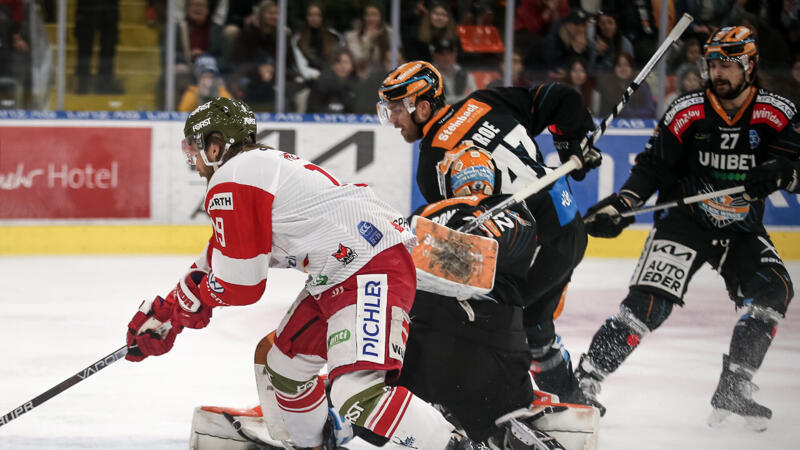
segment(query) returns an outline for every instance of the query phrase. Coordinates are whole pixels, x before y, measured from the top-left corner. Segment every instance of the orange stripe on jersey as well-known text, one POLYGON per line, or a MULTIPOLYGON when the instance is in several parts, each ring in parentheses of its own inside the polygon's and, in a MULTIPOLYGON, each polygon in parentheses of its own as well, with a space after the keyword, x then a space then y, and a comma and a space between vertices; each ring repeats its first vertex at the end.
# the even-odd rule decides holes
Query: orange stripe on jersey
POLYGON ((454 205, 465 204, 472 206, 475 206, 483 199, 487 197, 484 195, 475 195, 471 196, 456 197, 444 200, 430 204, 419 214, 424 217, 428 217, 444 208, 454 205))
POLYGON ((432 146, 448 149, 455 148, 461 141, 464 136, 475 124, 478 120, 489 112, 493 108, 489 105, 474 99, 468 99, 454 115, 438 129, 436 137, 432 141, 432 146))
POLYGON ((755 97, 757 92, 756 88, 750 85, 749 89, 749 93, 745 101, 732 119, 729 119, 727 114, 717 98, 710 89, 706 89, 706 94, 709 99, 714 110, 727 124, 731 126, 740 120, 740 119, 755 97))
MULTIPOLYGON (((490 219, 482 224, 481 228, 489 232, 496 237, 501 237, 501 232, 494 222, 494 221, 490 219)), ((477 217, 481 216, 484 213, 481 211, 473 211, 473 215, 477 217)))

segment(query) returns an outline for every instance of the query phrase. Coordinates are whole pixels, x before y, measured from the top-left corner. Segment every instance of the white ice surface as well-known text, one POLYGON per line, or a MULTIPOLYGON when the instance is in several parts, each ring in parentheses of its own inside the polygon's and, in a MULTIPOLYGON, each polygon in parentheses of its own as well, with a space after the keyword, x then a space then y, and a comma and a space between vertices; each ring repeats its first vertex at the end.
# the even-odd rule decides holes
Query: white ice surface
MULTIPOLYGON (((209 328, 182 332, 171 353, 136 364, 121 360, 62 393, 32 411, 0 427, 0 449, 186 449, 193 407, 203 404, 251 408, 257 403, 251 360, 255 343, 267 332, 275 328, 303 282, 303 275, 283 269, 271 272, 267 296, 254 306, 216 310, 209 328)), ((601 421, 600 449, 800 449, 800 428, 797 423, 800 400, 800 318, 792 305, 755 380, 761 387, 755 398, 774 410, 768 431, 759 434, 745 429, 742 421, 732 420, 720 429, 709 429, 705 424, 711 398, 738 314, 728 299, 721 278, 705 267, 691 284, 684 309, 677 308, 664 326, 646 338, 624 365, 607 379, 601 397, 609 412, 601 421)), ((7 413, 123 345, 126 325, 142 299, 167 292, 192 259, 184 256, 84 257, 3 257, 0 264, 0 414, 7 413)), ((635 260, 587 260, 578 268, 568 295, 567 306, 556 327, 575 358, 588 347, 591 337, 607 316, 614 314, 625 291, 635 260)), ((800 280, 800 262, 788 265, 794 281, 800 280)), ((358 442, 350 448, 365 449, 370 446, 358 442)))

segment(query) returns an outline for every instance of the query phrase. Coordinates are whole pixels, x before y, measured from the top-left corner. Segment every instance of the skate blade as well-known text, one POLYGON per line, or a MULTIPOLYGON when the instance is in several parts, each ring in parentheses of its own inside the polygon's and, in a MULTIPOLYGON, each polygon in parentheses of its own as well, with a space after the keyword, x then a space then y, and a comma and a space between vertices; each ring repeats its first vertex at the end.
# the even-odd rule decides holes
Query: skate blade
POLYGON ((710 427, 716 427, 722 424, 725 419, 732 414, 730 411, 718 408, 714 408, 708 418, 707 422, 710 427))
MULTIPOLYGON (((769 418, 757 416, 739 416, 744 419, 748 428, 754 431, 761 432, 765 431, 767 428, 769 418)), ((707 422, 710 427, 716 427, 722 424, 723 421, 729 416, 734 415, 731 411, 715 408, 709 416, 707 422)))

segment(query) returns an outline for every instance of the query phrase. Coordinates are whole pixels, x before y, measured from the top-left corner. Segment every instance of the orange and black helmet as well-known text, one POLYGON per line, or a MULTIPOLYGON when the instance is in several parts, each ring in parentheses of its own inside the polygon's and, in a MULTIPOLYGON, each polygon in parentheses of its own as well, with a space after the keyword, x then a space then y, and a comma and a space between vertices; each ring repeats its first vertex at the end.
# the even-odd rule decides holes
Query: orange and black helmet
POLYGON ((470 139, 462 142, 457 146, 446 152, 442 160, 437 165, 437 174, 441 194, 446 198, 474 195, 480 194, 489 195, 498 190, 495 164, 490 153, 486 150, 476 146, 470 139))
POLYGON ((423 61, 412 61, 399 66, 392 71, 385 77, 378 90, 379 100, 379 106, 394 102, 402 101, 411 114, 414 110, 418 99, 430 101, 433 111, 444 105, 444 96, 441 76, 438 70, 430 63, 423 61))
POLYGON ((743 26, 735 26, 731 27, 725 27, 720 29, 709 37, 704 46, 704 58, 706 62, 716 59, 728 61, 734 61, 739 63, 745 71, 749 68, 751 64, 757 63, 758 59, 758 51, 755 39, 751 30, 743 26))

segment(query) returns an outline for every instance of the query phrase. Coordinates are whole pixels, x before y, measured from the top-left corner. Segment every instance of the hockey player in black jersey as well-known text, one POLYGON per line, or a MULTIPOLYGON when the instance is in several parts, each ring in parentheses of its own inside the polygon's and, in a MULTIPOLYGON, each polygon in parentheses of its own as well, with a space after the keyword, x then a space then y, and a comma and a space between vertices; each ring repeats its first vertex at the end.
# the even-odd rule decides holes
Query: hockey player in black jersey
MULTIPOLYGON (((511 411, 528 410, 535 397, 529 373, 530 358, 523 322, 524 291, 528 267, 534 256, 537 238, 537 223, 524 203, 512 205, 472 233, 494 239, 499 243, 494 288, 487 294, 474 294, 462 301, 450 296, 418 289, 411 312, 411 325, 404 358, 404 366, 399 383, 426 401, 444 406, 474 441, 485 441, 491 436, 495 445, 502 448, 505 429, 498 428, 494 421, 511 411)), ((509 196, 492 196, 495 186, 495 167, 488 153, 467 142, 454 151, 446 169, 447 199, 432 203, 417 210, 415 214, 451 228, 457 229, 509 196)), ((562 448, 549 440, 552 446, 546 448, 562 448)), ((434 286, 425 289, 441 292, 434 286)))
POLYGON ((744 416, 755 429, 764 430, 772 411, 751 399, 752 377, 760 366, 794 293, 789 275, 762 223, 766 196, 778 189, 799 193, 800 120, 793 102, 757 86, 758 51, 750 29, 741 26, 723 28, 711 36, 703 48, 708 80, 707 88, 682 95, 672 102, 621 189, 587 210, 587 232, 596 237, 616 237, 633 219, 620 217, 620 213, 639 206, 657 191, 659 203, 744 184, 746 194, 726 196, 658 212, 619 312, 600 327, 576 370, 582 388, 588 396, 598 395, 601 380, 616 370, 646 334, 662 325, 676 304, 683 305, 683 296, 694 273, 706 262, 722 275, 728 292, 737 307, 747 310, 735 325, 728 354, 723 355, 721 378, 711 400, 713 411, 708 423, 715 426, 731 413, 744 416))
MULTIPOLYGON (((467 139, 489 151, 502 176, 498 192, 514 194, 549 171, 533 138, 548 127, 562 162, 576 154, 584 164, 582 170, 571 172, 574 179, 582 179, 588 170, 600 165, 600 153, 593 148, 585 159, 578 143, 594 126, 577 90, 558 84, 544 84, 530 89, 505 87, 474 91, 465 99, 452 105, 446 103, 439 73, 433 65, 423 61, 413 61, 397 67, 385 79, 379 89, 378 113, 382 121, 398 128, 406 141, 411 142, 421 139, 417 177, 418 188, 429 203, 442 200, 445 194, 439 165, 445 153, 467 139)), ((574 269, 583 257, 587 241, 580 214, 566 179, 561 179, 525 202, 537 220, 539 245, 521 293, 532 307, 525 309, 523 320, 538 386, 567 400, 581 401, 569 356, 555 332, 553 319, 574 269)))

